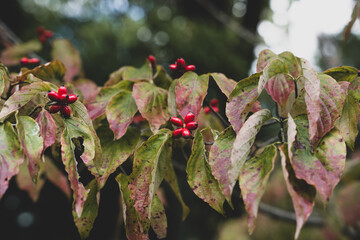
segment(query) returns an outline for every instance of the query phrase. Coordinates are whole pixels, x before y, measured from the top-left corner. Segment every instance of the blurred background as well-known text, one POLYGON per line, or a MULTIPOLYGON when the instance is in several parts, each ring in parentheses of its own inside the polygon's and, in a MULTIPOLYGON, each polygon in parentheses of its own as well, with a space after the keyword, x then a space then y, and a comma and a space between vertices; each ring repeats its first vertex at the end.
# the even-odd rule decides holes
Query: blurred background
MULTIPOLYGON (((292 51, 296 56, 308 59, 320 71, 339 65, 348 65, 360 68, 359 21, 355 21, 348 38, 344 41, 344 29, 351 19, 352 13, 356 0, 222 0, 132 0, 7 0, 0 8, 0 20, 21 40, 26 42, 37 38, 36 30, 40 25, 52 31, 55 38, 68 38, 80 52, 86 77, 94 81, 101 87, 108 78, 110 73, 125 65, 141 66, 148 55, 152 54, 157 58, 157 62, 166 68, 178 58, 183 57, 187 64, 195 64, 198 74, 213 72, 223 72, 227 77, 239 81, 255 71, 256 56, 261 50, 268 48, 277 53, 284 51, 292 51)), ((62 192, 47 181, 36 204, 25 193, 17 188, 13 180, 8 191, 0 202, 0 239, 79 239, 71 214, 71 202, 62 192)), ((194 195, 186 185, 185 176, 179 171, 186 202, 192 211, 185 223, 181 221, 180 206, 169 191, 165 191, 168 200, 167 211, 169 226, 167 239, 248 239, 246 224, 246 215, 239 199, 235 210, 227 209, 227 219, 219 215, 194 195)), ((119 193, 117 184, 112 177, 102 191, 99 215, 89 239, 124 239, 125 235, 118 218, 119 209, 118 202, 119 193)), ((295 224, 272 220, 266 216, 261 216, 257 225, 257 229, 251 239, 292 239, 295 229, 295 224)), ((264 198, 270 203, 292 210, 288 197, 284 191, 285 183, 279 183, 280 187, 275 184, 264 198)), ((328 239, 334 235, 336 240, 338 232, 328 227, 308 227, 300 234, 300 239, 328 239)), ((220 107, 224 108, 226 98, 219 95, 220 107)), ((6 47, 2 43, 0 51, 6 47)), ((39 54, 47 61, 47 56, 39 54)))

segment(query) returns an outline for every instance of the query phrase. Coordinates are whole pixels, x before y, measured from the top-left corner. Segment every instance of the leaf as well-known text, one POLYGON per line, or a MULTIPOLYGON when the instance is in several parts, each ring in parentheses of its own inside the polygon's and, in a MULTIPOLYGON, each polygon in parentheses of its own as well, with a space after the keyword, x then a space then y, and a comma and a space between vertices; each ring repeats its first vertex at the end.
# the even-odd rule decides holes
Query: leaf
POLYGON ((228 99, 231 93, 234 89, 237 83, 237 82, 231 79, 227 78, 224 74, 220 73, 211 73, 212 78, 213 78, 219 87, 221 91, 225 94, 228 99))
MULTIPOLYGON (((320 96, 319 103, 320 101, 320 116, 316 122, 316 129, 309 127, 310 141, 313 148, 317 146, 322 137, 334 127, 336 120, 340 118, 342 112, 345 99, 344 91, 338 83, 333 79, 329 76, 324 74, 318 74, 321 83, 320 96)), ((309 122, 312 118, 308 114, 309 122)))
POLYGON ((278 105, 278 109, 280 116, 284 116, 286 117, 288 113, 292 106, 292 103, 296 100, 293 98, 295 98, 294 94, 295 86, 294 80, 292 76, 288 74, 278 74, 268 80, 265 86, 265 88, 267 92, 278 105))
POLYGON ((178 115, 177 110, 176 104, 175 89, 177 83, 177 79, 175 79, 170 86, 168 90, 168 110, 170 114, 170 116, 176 116, 178 115))
POLYGON ((269 145, 264 149, 262 153, 250 159, 245 162, 242 169, 240 173, 239 182, 242 197, 244 202, 245 208, 248 213, 248 223, 249 233, 252 234, 255 228, 255 222, 258 212, 258 207, 268 181, 271 172, 273 171, 274 167, 275 160, 277 156, 277 150, 275 145, 269 145))
POLYGON ((263 73, 263 75, 259 78, 258 87, 258 94, 260 95, 268 81, 272 78, 279 74, 284 74, 288 72, 287 66, 286 65, 284 61, 279 58, 277 58, 273 60, 264 68, 263 73))
POLYGON ((197 196, 201 199, 209 204, 213 209, 222 214, 224 214, 223 205, 225 198, 221 190, 217 181, 212 174, 210 166, 207 161, 207 157, 205 151, 205 147, 203 138, 201 132, 197 130, 195 137, 192 148, 192 151, 188 161, 186 169, 187 177, 187 181, 190 187, 197 196))
POLYGON ((44 150, 55 143, 56 139, 56 129, 57 127, 55 122, 52 116, 47 110, 43 109, 42 109, 35 120, 38 125, 40 128, 40 136, 42 137, 43 141, 43 150, 44 150))
POLYGON ((51 55, 52 59, 61 61, 64 65, 66 69, 66 72, 64 77, 64 81, 67 82, 71 82, 74 78, 74 77, 82 75, 82 66, 81 59, 79 51, 75 48, 69 40, 65 39, 59 39, 59 38, 52 41, 52 46, 51 55))
POLYGON ((16 181, 18 188, 22 190, 27 192, 32 201, 35 202, 39 199, 40 193, 45 183, 44 179, 40 177, 36 183, 31 179, 33 179, 30 175, 27 165, 28 165, 27 162, 23 162, 20 166, 19 172, 16 176, 16 181))
POLYGON ((147 61, 141 68, 137 68, 130 66, 124 68, 122 75, 123 80, 127 80, 135 82, 137 82, 145 80, 150 81, 152 78, 152 70, 151 66, 147 61))
POLYGON ((125 224, 126 236, 129 240, 148 240, 148 232, 143 229, 139 214, 135 208, 133 199, 131 197, 131 192, 128 187, 129 183, 129 177, 123 174, 119 174, 116 178, 117 183, 118 182, 121 193, 122 202, 122 206, 123 216, 125 224))
POLYGON ((297 79, 301 74, 301 63, 298 58, 294 56, 291 52, 286 51, 279 54, 278 57, 283 60, 286 65, 288 73, 294 78, 297 79))
POLYGON ((227 180, 226 180, 228 191, 230 191, 230 196, 232 192, 237 179, 238 179, 241 170, 250 152, 252 146, 255 140, 255 138, 261 127, 267 120, 271 118, 271 112, 267 109, 263 109, 250 116, 244 124, 244 125, 237 134, 235 140, 233 144, 233 148, 231 152, 231 162, 227 170, 227 180))
POLYGON ((288 121, 288 149, 290 161, 298 179, 303 179, 309 184, 315 186, 319 193, 323 202, 328 202, 334 188, 339 181, 344 168, 346 156, 346 147, 342 137, 338 130, 334 129, 327 134, 320 142, 318 146, 312 155, 308 131, 307 131, 309 124, 305 116, 302 115, 293 119, 290 115, 288 121))
POLYGON ((165 70, 161 65, 157 65, 156 68, 156 72, 153 80, 155 85, 164 89, 168 90, 173 81, 171 77, 167 74, 165 70))
POLYGON ((172 132, 167 129, 162 129, 156 134, 152 136, 137 149, 134 156, 133 166, 133 170, 130 176, 128 186, 131 193, 131 197, 134 202, 134 206, 139 215, 144 232, 147 232, 150 226, 149 224, 149 220, 151 216, 151 206, 155 193, 164 177, 166 170, 166 161, 171 160, 171 140, 172 132))
POLYGON ((9 98, 4 104, 4 105, 0 112, 0 122, 4 122, 5 119, 11 114, 22 107, 30 101, 36 94, 49 91, 51 88, 48 83, 42 82, 35 82, 31 84, 26 86, 25 86, 18 91, 17 91, 12 95, 9 98))
POLYGON ((41 161, 41 156, 43 149, 43 139, 40 135, 40 128, 38 124, 37 124, 35 120, 28 116, 19 116, 18 117, 16 113, 17 124, 16 125, 20 142, 25 155, 28 161, 28 166, 29 172, 33 180, 36 181, 39 172, 41 161))
POLYGON ((209 164, 211 168, 213 175, 218 182, 221 189, 227 201, 232 205, 231 200, 231 191, 228 187, 229 183, 228 172, 231 167, 231 154, 234 142, 236 137, 236 133, 234 131, 231 126, 220 133, 220 134, 215 140, 210 150, 209 157, 209 164))
POLYGON ((101 89, 96 97, 95 101, 87 106, 88 112, 89 115, 91 119, 94 119, 100 116, 105 113, 106 110, 105 110, 108 103, 111 99, 114 96, 122 90, 126 90, 131 91, 133 86, 132 87, 133 83, 129 81, 122 81, 117 84, 109 87, 105 87, 101 88, 101 89))
POLYGON ((338 213, 339 211, 342 222, 347 226, 352 226, 356 227, 360 221, 360 183, 359 181, 355 181, 343 187, 336 198, 336 208, 338 213))
POLYGON ((260 52, 257 63, 257 67, 256 72, 258 73, 262 72, 265 67, 273 60, 278 57, 277 56, 277 55, 270 50, 269 49, 265 49, 260 52))
POLYGON ((182 220, 184 221, 188 215, 190 211, 190 210, 186 204, 184 202, 182 198, 178 182, 176 174, 170 160, 165 163, 167 164, 166 169, 167 169, 164 176, 165 181, 169 184, 176 197, 180 203, 182 207, 182 220))
POLYGON ((196 120, 202 108, 202 104, 207 92, 208 85, 209 75, 203 75, 199 76, 193 72, 186 72, 182 77, 178 79, 175 88, 176 105, 179 113, 183 118, 190 112, 195 113, 195 120, 196 120))
POLYGON ((298 238, 303 225, 309 217, 313 209, 316 192, 315 188, 313 186, 309 185, 303 180, 297 179, 294 172, 290 162, 287 150, 287 145, 286 144, 279 146, 280 153, 282 166, 284 177, 288 191, 291 197, 295 211, 297 224, 296 228, 295 239, 298 238))
POLYGON ((170 116, 168 112, 167 102, 167 91, 152 84, 145 82, 141 82, 134 85, 132 95, 141 114, 149 123, 152 132, 155 133, 159 130, 160 126, 165 123, 169 120, 170 116))
POLYGON ((329 75, 337 81, 339 82, 341 81, 345 81, 352 82, 358 75, 358 71, 356 68, 348 66, 343 66, 339 67, 336 67, 325 70, 323 73, 329 75))
POLYGON ((100 189, 104 186, 107 179, 122 163, 126 161, 129 156, 132 155, 139 141, 140 135, 140 130, 133 128, 128 128, 125 134, 118 140, 114 140, 113 134, 107 126, 102 126, 97 129, 99 139, 101 140, 102 154, 102 163, 99 169, 99 176, 100 189))
POLYGON ((358 129, 357 127, 359 119, 359 113, 360 113, 359 109, 358 100, 352 93, 353 92, 351 88, 354 82, 351 83, 347 82, 340 82, 342 88, 345 92, 345 100, 342 113, 339 119, 335 124, 335 125, 340 131, 343 137, 345 142, 350 149, 354 151, 355 140, 358 133, 358 129))
POLYGON ((69 198, 71 197, 71 191, 67 177, 63 174, 61 170, 57 168, 50 158, 44 156, 45 158, 44 171, 48 180, 56 186, 69 198))
POLYGON ((357 0, 356 3, 353 9, 352 16, 351 14, 351 19, 347 25, 346 26, 344 30, 343 37, 343 45, 346 42, 349 37, 351 33, 351 28, 352 30, 353 25, 359 16, 359 10, 360 8, 359 3, 357 0))
POLYGON ((24 43, 22 43, 8 47, 4 50, 1 52, 0 61, 4 64, 8 66, 12 66, 17 65, 19 64, 22 57, 26 57, 29 53, 34 52, 40 51, 42 47, 41 43, 40 42, 36 40, 32 40, 24 43))
MULTIPOLYGON (((320 98, 320 80, 318 75, 315 70, 307 60, 301 58, 302 67, 303 71, 303 75, 305 94, 305 99, 306 107, 308 115, 309 123, 309 127, 310 139, 316 138, 316 134, 318 130, 318 126, 317 124, 320 118, 321 107, 320 98)), ((299 92, 302 88, 298 85, 299 92)), ((316 141, 313 142, 316 143, 316 141)))
POLYGON ((114 138, 117 139, 121 138, 125 134, 128 127, 131 123, 133 117, 137 111, 137 107, 132 95, 131 91, 122 90, 114 96, 110 100, 106 107, 106 114, 108 122, 109 122, 110 128, 114 133, 114 138))
POLYGON ((5 65, 3 65, 0 61, 0 96, 1 96, 5 93, 6 95, 6 92, 9 86, 10 80, 10 75, 8 71, 8 70, 5 65))
POLYGON ((98 214, 98 209, 100 197, 100 192, 99 192, 96 180, 94 178, 86 187, 86 191, 89 193, 85 196, 84 201, 83 212, 82 210, 80 217, 73 207, 73 216, 75 224, 79 232, 81 239, 87 239, 89 236, 90 232, 93 227, 93 225, 98 214))
POLYGON ((92 135, 91 131, 81 120, 74 118, 70 118, 65 120, 65 126, 66 126, 61 138, 61 155, 63 163, 65 166, 65 170, 68 174, 68 178, 70 182, 70 186, 73 191, 73 207, 78 217, 81 217, 84 205, 89 193, 90 189, 86 189, 83 185, 79 180, 79 175, 77 171, 77 162, 75 158, 75 151, 74 153, 76 147, 72 140, 72 139, 77 138, 83 138, 83 143, 84 151, 80 157, 88 168, 93 165, 93 159, 95 155, 94 140, 91 136, 92 135))
POLYGON ((167 233, 167 220, 164 207, 159 198, 158 195, 155 195, 151 206, 151 226, 154 231, 156 234, 158 239, 162 239, 166 237, 167 233))
POLYGON ((257 73, 252 75, 249 77, 238 82, 235 88, 230 95, 226 107, 226 115, 233 128, 235 132, 238 132, 241 128, 252 106, 257 99, 258 95, 257 89, 259 78, 261 74, 257 73))
POLYGON ((30 74, 44 81, 55 82, 53 83, 61 82, 65 74, 66 70, 64 64, 58 60, 55 60, 41 65, 33 69, 25 71, 25 72, 20 75, 16 77, 16 82, 26 82, 30 74))
POLYGON ((83 102, 86 106, 87 105, 95 101, 96 98, 99 93, 100 89, 101 88, 97 86, 95 82, 89 79, 85 78, 79 78, 73 81, 72 82, 73 86, 81 92, 84 98, 83 102))
POLYGON ((0 200, 6 191, 8 187, 10 179, 19 172, 19 166, 24 162, 24 157, 18 137, 12 126, 10 122, 6 121, 5 123, 0 124, 0 200))

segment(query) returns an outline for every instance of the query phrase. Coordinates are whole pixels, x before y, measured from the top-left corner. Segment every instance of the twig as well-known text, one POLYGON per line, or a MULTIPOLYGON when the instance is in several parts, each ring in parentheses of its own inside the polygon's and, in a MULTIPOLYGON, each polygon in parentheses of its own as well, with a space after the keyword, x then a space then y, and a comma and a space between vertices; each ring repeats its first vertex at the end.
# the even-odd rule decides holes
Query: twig
POLYGON ((230 125, 219 113, 215 111, 206 99, 205 98, 205 103, 210 109, 219 119, 220 120, 221 120, 223 124, 227 127, 231 126, 230 125))
POLYGON ((265 141, 258 144, 255 144, 255 147, 258 149, 266 146, 277 141, 275 140, 278 140, 278 136, 274 137, 273 137, 265 141))

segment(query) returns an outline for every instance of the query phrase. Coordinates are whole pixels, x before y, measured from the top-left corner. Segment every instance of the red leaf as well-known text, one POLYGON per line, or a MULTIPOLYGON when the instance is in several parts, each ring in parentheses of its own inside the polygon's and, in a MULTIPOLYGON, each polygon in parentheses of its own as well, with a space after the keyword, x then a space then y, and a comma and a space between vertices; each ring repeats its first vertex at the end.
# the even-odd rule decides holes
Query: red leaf
POLYGON ((56 140, 56 125, 54 120, 49 112, 44 109, 42 109, 35 120, 39 126, 40 128, 40 134, 43 139, 44 146, 44 150, 48 147, 54 144, 56 140))
POLYGON ((264 49, 266 50, 261 51, 259 55, 257 63, 257 67, 256 72, 258 73, 262 71, 270 62, 276 58, 277 58, 277 55, 270 50, 268 49, 264 49))

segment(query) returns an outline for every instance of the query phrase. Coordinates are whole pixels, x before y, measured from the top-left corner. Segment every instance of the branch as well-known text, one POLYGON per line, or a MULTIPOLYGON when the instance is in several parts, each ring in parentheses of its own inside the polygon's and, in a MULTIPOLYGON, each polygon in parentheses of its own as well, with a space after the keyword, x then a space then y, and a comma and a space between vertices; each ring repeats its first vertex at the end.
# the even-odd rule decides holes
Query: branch
POLYGON ((217 116, 219 120, 221 120, 222 123, 227 127, 231 126, 230 125, 219 113, 215 111, 206 99, 204 100, 206 105, 207 106, 208 106, 213 113, 217 116))

